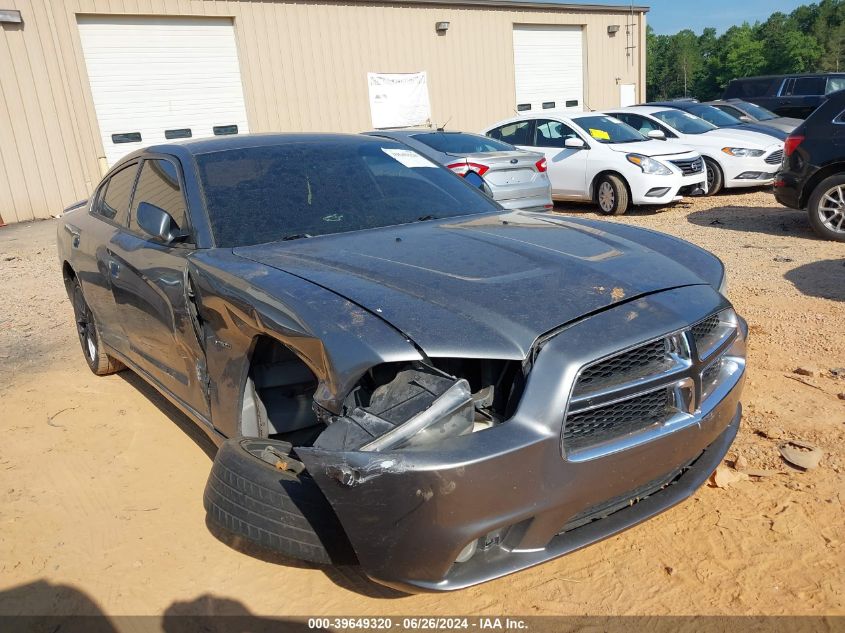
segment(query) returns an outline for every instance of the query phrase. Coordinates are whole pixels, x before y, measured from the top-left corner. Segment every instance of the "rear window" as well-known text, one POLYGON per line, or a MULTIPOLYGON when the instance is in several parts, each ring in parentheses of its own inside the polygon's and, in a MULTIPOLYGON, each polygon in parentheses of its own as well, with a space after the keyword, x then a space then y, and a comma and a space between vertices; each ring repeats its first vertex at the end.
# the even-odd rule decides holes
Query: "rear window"
POLYGON ((468 154, 503 151, 514 151, 515 147, 505 142, 479 135, 463 133, 433 132, 414 135, 414 139, 440 152, 452 154, 468 154))
POLYGON ((232 247, 396 225, 420 220, 462 216, 500 210, 499 206, 450 171, 433 163, 404 145, 384 139, 361 140, 354 138, 324 139, 220 151, 196 156, 210 223, 218 246, 232 247))

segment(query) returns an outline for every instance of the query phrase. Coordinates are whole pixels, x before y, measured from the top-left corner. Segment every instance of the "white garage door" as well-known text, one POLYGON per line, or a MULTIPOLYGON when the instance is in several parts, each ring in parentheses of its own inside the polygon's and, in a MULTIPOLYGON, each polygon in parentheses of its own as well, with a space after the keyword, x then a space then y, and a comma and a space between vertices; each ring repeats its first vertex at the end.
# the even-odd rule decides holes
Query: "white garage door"
POLYGON ((83 50, 107 162, 111 165, 126 154, 139 148, 173 139, 248 132, 245 106, 233 26, 230 19, 102 16, 79 16, 79 26, 83 50))
POLYGON ((515 25, 513 33, 517 108, 521 112, 536 112, 545 109, 567 109, 579 111, 583 109, 583 43, 582 28, 578 26, 515 25))

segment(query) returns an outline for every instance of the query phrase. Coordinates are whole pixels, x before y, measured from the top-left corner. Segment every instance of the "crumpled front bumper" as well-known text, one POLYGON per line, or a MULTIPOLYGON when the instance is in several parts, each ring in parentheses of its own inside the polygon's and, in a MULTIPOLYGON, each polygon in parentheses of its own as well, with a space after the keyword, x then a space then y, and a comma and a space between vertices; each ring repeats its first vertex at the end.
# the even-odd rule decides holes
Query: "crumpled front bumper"
POLYGON ((561 446, 561 431, 567 403, 578 369, 591 361, 658 336, 684 328, 729 304, 707 285, 675 289, 643 298, 572 324, 548 340, 536 358, 520 405, 512 418, 496 428, 452 439, 438 451, 338 452, 298 449, 300 456, 337 513, 365 572, 378 582, 408 591, 445 591, 463 588, 542 563, 622 531, 680 502, 701 485, 720 462, 737 433, 741 414, 740 398, 744 379, 744 368, 714 397, 709 398, 690 422, 601 454, 567 455, 561 446), (463 563, 454 562, 469 543, 496 531, 503 538, 463 563), (577 528, 572 520, 611 504, 617 511, 577 528))

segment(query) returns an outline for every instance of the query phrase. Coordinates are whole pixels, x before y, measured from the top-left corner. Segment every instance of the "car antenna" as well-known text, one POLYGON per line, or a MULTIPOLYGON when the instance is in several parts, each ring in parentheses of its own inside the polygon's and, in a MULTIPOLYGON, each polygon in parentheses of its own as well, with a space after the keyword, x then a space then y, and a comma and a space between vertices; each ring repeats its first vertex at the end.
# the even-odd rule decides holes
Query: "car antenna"
POLYGON ((440 132, 444 132, 446 127, 451 120, 451 115, 449 118, 443 125, 436 128, 436 131, 440 132))

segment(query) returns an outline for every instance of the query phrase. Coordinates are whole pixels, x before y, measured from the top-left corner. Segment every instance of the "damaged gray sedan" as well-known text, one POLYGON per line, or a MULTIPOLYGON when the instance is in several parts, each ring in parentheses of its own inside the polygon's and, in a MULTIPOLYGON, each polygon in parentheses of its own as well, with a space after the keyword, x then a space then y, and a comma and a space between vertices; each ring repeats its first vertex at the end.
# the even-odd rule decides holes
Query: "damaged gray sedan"
POLYGON ((97 375, 129 368, 143 377, 198 423, 220 446, 204 495, 210 520, 245 538, 297 558, 321 563, 357 561, 372 579, 406 591, 456 590, 542 563, 622 531, 682 501, 700 486, 724 457, 740 424, 747 327, 724 296, 725 270, 717 257, 676 238, 620 224, 503 209, 456 175, 392 140, 339 135, 256 135, 158 145, 127 156, 110 170, 87 203, 65 213, 58 231, 59 254, 85 360, 97 375))

